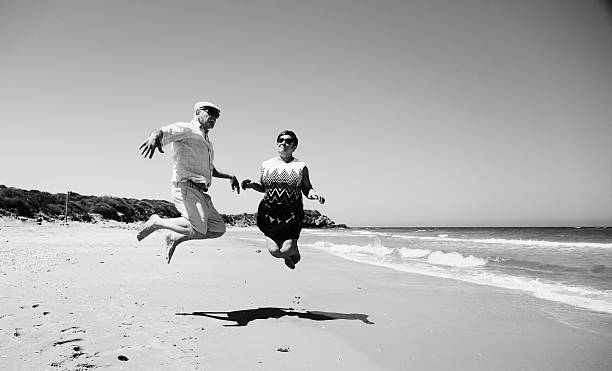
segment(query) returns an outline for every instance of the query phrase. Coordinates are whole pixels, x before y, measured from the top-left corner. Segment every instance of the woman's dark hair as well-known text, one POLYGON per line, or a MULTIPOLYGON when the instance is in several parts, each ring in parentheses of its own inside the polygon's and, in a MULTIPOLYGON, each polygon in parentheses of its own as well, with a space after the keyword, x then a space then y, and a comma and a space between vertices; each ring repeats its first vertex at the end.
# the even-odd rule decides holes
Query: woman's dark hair
POLYGON ((290 136, 294 141, 296 148, 298 144, 298 139, 296 135, 293 131, 288 130, 284 130, 280 132, 277 137, 277 141, 278 143, 279 138, 284 135, 290 136))

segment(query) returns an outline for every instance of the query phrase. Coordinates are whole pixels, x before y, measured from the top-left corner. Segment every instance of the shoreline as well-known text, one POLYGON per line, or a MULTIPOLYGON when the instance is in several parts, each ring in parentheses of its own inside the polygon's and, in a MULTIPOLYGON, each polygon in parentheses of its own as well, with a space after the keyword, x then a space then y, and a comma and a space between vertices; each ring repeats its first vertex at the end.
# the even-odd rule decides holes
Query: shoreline
POLYGON ((553 304, 509 290, 408 273, 348 261, 311 248, 302 248, 302 261, 293 272, 268 254, 258 231, 232 227, 221 239, 189 242, 178 249, 171 265, 163 263, 163 234, 156 232, 139 244, 134 237, 137 224, 128 228, 114 225, 43 225, 4 222, 0 226, 1 274, 7 288, 0 295, 0 369, 76 368, 89 366, 134 369, 292 369, 296 370, 469 369, 610 369, 612 336, 592 330, 611 324, 610 316, 564 308, 584 318, 585 326, 571 327, 547 311, 553 304))
MULTIPOLYGON (((302 229, 318 231, 359 230, 367 231, 372 230, 414 229, 423 231, 428 230, 434 230, 457 229, 461 230, 478 229, 588 229, 612 229, 612 226, 606 225, 593 225, 575 226, 571 225, 563 226, 554 225, 540 226, 500 225, 502 226, 476 226, 472 225, 468 226, 357 226, 348 226, 345 224, 335 224, 332 226, 314 227, 310 226, 302 229)), ((103 219, 90 222, 71 220, 66 224, 71 225, 110 225, 118 227, 124 226, 128 229, 138 228, 146 221, 123 222, 110 219, 103 219)), ((37 224, 37 218, 31 218, 12 215, 0 215, 0 224, 3 222, 17 222, 37 224)), ((257 229, 256 225, 225 224, 228 228, 245 229, 253 228, 257 229)), ((41 224, 65 225, 64 221, 60 219, 44 219, 41 224)), ((226 214, 232 217, 241 216, 244 214, 226 214)))

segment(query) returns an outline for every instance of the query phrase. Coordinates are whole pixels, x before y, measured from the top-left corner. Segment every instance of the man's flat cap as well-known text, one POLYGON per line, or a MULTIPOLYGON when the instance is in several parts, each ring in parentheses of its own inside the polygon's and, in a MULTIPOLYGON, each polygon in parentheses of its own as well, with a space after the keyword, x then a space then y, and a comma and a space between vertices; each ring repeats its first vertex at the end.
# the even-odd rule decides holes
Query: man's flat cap
POLYGON ((194 115, 197 110, 205 108, 210 108, 214 109, 219 112, 220 112, 220 108, 214 104, 209 102, 196 102, 194 106, 194 115))

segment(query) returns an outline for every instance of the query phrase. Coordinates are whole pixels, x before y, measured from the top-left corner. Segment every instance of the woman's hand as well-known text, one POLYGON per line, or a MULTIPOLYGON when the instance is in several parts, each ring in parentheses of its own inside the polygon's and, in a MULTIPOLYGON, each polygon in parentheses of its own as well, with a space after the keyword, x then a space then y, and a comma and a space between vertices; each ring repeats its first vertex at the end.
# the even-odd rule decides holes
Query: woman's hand
POLYGON ((249 188, 252 188, 252 183, 250 179, 244 179, 241 184, 243 190, 245 190, 249 188))
POLYGON ((307 198, 313 200, 318 200, 320 204, 324 204, 325 202, 325 198, 314 190, 314 189, 311 188, 308 193, 307 198))
POLYGON ((241 185, 243 190, 250 189, 261 193, 265 193, 265 190, 261 183, 251 181, 250 179, 246 179, 242 181, 241 185))

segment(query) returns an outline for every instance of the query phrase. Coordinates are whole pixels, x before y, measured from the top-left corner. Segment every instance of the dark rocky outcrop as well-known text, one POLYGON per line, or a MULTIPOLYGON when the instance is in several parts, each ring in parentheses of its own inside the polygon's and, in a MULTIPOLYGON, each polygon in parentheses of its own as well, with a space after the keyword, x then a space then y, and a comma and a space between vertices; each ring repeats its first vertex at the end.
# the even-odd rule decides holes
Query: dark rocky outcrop
MULTIPOLYGON (((90 222, 94 223, 104 220, 112 220, 129 223, 147 220, 150 215, 155 213, 163 217, 176 217, 181 216, 172 203, 162 200, 139 199, 104 196, 95 196, 83 195, 70 191, 68 205, 68 218, 73 221, 90 222)), ((40 220, 64 220, 66 207, 66 193, 53 194, 36 190, 26 190, 0 185, 0 216, 13 216, 23 218, 34 218, 40 220)), ((343 224, 337 225, 329 218, 314 210, 305 210, 304 228, 348 228, 343 224)), ((256 214, 243 213, 234 215, 222 215, 226 224, 236 226, 256 226, 256 214)))
POLYGON ((303 222, 303 227, 308 228, 349 228, 344 224, 335 224, 335 222, 326 216, 321 214, 319 211, 313 210, 305 210, 305 214, 303 222))
MULTIPOLYGON (((337 224, 327 216, 323 215, 318 210, 305 210, 305 215, 303 221, 303 228, 349 228, 344 224, 337 224)), ((224 220, 226 224, 236 226, 256 226, 257 214, 255 213, 244 213, 242 214, 238 214, 230 215, 222 214, 224 220)))

